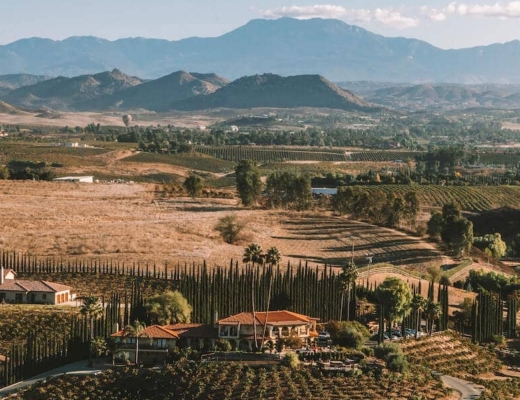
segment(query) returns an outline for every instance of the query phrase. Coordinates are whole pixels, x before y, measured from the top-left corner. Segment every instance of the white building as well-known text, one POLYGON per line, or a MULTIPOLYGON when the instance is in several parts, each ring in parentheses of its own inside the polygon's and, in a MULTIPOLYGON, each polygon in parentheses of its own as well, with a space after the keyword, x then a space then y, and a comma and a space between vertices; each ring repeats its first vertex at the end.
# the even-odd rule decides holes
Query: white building
POLYGON ((76 177, 63 177, 52 179, 55 181, 62 182, 66 182, 85 183, 93 183, 94 181, 94 177, 92 176, 78 176, 76 177))
POLYGON ((16 273, 11 269, 5 270, 2 266, 0 269, 0 303, 5 302, 9 303, 42 304, 60 304, 65 303, 74 299, 75 295, 71 294, 71 287, 65 285, 39 280, 41 281, 22 280, 16 279, 16 273))

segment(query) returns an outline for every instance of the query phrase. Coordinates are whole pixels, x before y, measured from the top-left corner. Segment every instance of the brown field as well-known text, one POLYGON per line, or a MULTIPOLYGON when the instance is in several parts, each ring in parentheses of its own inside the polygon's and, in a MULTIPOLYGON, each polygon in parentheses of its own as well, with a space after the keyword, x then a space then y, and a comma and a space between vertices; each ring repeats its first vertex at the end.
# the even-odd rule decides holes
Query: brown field
MULTIPOLYGON (((41 112, 20 112, 13 114, 0 113, 0 124, 7 124, 31 126, 36 126, 59 127, 69 126, 73 127, 77 126, 84 127, 91 123, 113 126, 125 126, 122 120, 122 116, 128 112, 105 112, 101 113, 89 112, 60 112, 52 113, 53 117, 49 118, 41 117, 41 112)), ((207 113, 204 115, 189 113, 180 113, 159 114, 151 112, 144 113, 132 113, 132 125, 146 126, 155 125, 172 125, 180 127, 193 128, 212 125, 225 119, 224 117, 207 113)))
POLYGON ((293 213, 289 212, 245 209, 239 205, 238 199, 219 199, 159 198, 152 184, 84 184, 19 181, 0 181, 0 211, 3 218, 3 228, 0 234, 0 247, 43 256, 61 257, 65 259, 86 258, 110 259, 127 262, 146 261, 159 263, 200 262, 205 259, 209 265, 227 265, 231 258, 240 260, 245 246, 256 241, 265 249, 276 245, 283 255, 283 262, 296 262, 308 260, 312 265, 325 263, 341 265, 350 260, 353 242, 356 261, 359 265, 366 264, 366 254, 373 255, 373 263, 386 262, 423 269, 430 265, 450 263, 432 244, 399 232, 333 216, 329 213, 293 213), (213 229, 219 217, 233 213, 246 224, 243 241, 235 245, 225 244, 213 229))

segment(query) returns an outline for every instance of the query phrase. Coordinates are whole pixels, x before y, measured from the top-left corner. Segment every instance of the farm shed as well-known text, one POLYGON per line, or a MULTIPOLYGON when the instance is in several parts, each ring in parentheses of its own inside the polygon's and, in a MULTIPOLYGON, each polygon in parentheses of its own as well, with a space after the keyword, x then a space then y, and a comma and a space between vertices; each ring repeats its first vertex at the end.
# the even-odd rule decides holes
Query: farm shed
POLYGON ((67 182, 86 183, 93 183, 94 181, 94 177, 92 176, 78 176, 76 177, 65 177, 55 178, 54 181, 63 182, 67 182))

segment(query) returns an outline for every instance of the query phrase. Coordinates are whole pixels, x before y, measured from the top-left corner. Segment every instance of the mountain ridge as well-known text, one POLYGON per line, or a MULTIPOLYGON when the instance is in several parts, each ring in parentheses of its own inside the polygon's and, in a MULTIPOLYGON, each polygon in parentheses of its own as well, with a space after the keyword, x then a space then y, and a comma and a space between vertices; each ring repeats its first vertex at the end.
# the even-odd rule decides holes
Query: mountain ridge
POLYGON ((263 74, 239 78, 211 94, 204 96, 199 96, 171 103, 166 109, 185 111, 192 111, 216 108, 289 108, 306 107, 340 109, 352 111, 373 112, 381 109, 362 100, 351 92, 340 88, 320 75, 301 75, 285 77, 274 74, 263 74))
POLYGON ((2 96, 2 99, 8 103, 16 106, 35 109, 42 108, 52 108, 60 110, 74 109, 73 104, 80 102, 84 102, 88 100, 106 95, 110 95, 116 92, 133 86, 142 84, 144 81, 139 78, 125 74, 118 69, 111 70, 91 75, 82 75, 71 78, 60 76, 31 85, 18 88, 2 96))
POLYGON ((82 75, 74 78, 58 77, 32 85, 16 89, 0 98, 13 106, 29 109, 53 109, 59 111, 122 111, 147 110, 156 112, 181 111, 191 111, 218 108, 296 108, 300 107, 327 108, 366 112, 377 111, 382 108, 362 100, 350 91, 341 88, 319 75, 301 75, 286 77, 274 74, 265 74, 242 77, 232 82, 213 73, 191 73, 184 71, 177 71, 154 80, 145 81, 125 74, 118 69, 92 75, 82 75))
POLYGON ((516 40, 508 42, 462 49, 444 50, 417 39, 384 37, 357 26, 338 21, 317 18, 306 20, 282 18, 275 20, 255 19, 236 29, 214 38, 193 37, 176 41, 162 39, 128 38, 111 41, 94 37, 77 36, 58 41, 47 39, 24 39, 0 47, 0 74, 21 72, 55 76, 73 76, 120 68, 132 75, 155 79, 176 70, 211 72, 233 79, 268 72, 284 76, 320 74, 333 81, 369 80, 418 83, 520 83, 520 41, 516 40))

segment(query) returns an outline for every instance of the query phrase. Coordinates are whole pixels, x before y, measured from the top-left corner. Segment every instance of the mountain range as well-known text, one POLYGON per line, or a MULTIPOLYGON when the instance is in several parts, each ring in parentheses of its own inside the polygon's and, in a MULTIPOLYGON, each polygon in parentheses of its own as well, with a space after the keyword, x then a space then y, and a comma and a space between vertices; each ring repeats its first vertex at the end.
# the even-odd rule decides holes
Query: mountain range
POLYGON ((482 108, 507 109, 520 109, 520 85, 485 84, 481 85, 437 84, 421 84, 417 85, 384 83, 366 82, 347 82, 337 83, 343 88, 353 91, 367 102, 372 102, 386 107, 408 111, 429 110, 440 110, 482 108))
POLYGON ((244 77, 232 82, 215 74, 190 73, 183 71, 178 71, 155 80, 146 81, 139 78, 127 75, 117 69, 111 71, 90 75, 82 75, 74 78, 58 77, 13 90, 0 97, 7 104, 24 109, 50 109, 60 111, 121 111, 146 110, 158 112, 164 112, 176 110, 189 111, 219 108, 253 108, 257 107, 276 108, 294 108, 298 107, 331 108, 352 111, 372 112, 381 109, 362 100, 351 92, 340 88, 319 75, 307 75, 284 77, 273 74, 267 74, 244 77))
POLYGON ((455 50, 444 50, 415 39, 385 37, 337 20, 314 19, 304 20, 283 18, 276 20, 254 20, 224 35, 213 38, 189 38, 177 41, 137 38, 132 38, 110 41, 94 37, 73 37, 60 41, 38 38, 23 39, 0 47, 0 74, 28 73, 37 75, 66 76, 88 75, 119 68, 130 74, 150 79, 166 75, 175 70, 198 71, 218 74, 232 79, 269 72, 284 75, 320 74, 334 81, 354 81, 360 80, 421 83, 520 83, 520 41, 455 50))

